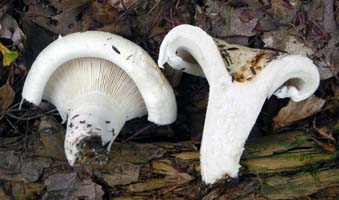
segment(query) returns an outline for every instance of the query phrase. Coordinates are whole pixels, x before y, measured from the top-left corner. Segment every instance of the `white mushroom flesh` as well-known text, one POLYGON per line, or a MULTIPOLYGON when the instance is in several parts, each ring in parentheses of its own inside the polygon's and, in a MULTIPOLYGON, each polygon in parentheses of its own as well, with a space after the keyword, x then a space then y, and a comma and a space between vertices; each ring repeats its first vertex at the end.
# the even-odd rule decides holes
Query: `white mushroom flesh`
POLYGON ((319 73, 312 61, 306 57, 293 55, 288 55, 266 50, 253 49, 237 45, 229 44, 224 41, 212 38, 200 28, 189 25, 180 25, 171 30, 165 37, 160 48, 158 64, 161 68, 166 63, 176 69, 198 76, 205 76, 210 86, 209 100, 206 115, 200 152, 201 173, 203 181, 210 184, 226 176, 237 177, 240 166, 239 162, 243 151, 246 140, 255 122, 266 99, 273 94, 280 98, 290 97, 293 101, 300 101, 312 95, 319 85, 319 73))

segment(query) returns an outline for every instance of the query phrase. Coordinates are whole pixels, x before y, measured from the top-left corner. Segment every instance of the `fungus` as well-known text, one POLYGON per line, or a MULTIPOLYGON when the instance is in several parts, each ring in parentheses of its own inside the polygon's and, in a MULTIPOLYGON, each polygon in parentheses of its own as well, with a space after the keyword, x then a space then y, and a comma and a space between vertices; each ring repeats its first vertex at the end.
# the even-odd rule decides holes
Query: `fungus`
POLYGON ((23 99, 38 106, 43 98, 55 105, 63 121, 68 121, 65 139, 65 151, 68 162, 73 166, 76 160, 81 163, 103 162, 107 160, 107 155, 114 140, 127 120, 148 114, 148 120, 159 125, 171 124, 176 118, 176 104, 173 90, 153 60, 142 48, 128 40, 114 34, 96 31, 89 31, 80 33, 74 33, 58 39, 50 44, 38 55, 31 68, 26 79, 22 93, 23 99))
POLYGON ((201 172, 203 181, 210 184, 225 176, 236 177, 240 167, 239 163, 244 147, 245 142, 253 126, 266 99, 273 94, 280 98, 290 97, 294 101, 300 101, 310 96, 317 88, 319 84, 319 73, 312 61, 306 57, 281 53, 269 50, 254 49, 228 43, 211 37, 200 28, 189 25, 180 25, 171 30, 165 37, 160 48, 158 64, 161 68, 166 63, 176 69, 198 76, 205 76, 210 86, 209 98, 204 127, 200 154, 201 172))

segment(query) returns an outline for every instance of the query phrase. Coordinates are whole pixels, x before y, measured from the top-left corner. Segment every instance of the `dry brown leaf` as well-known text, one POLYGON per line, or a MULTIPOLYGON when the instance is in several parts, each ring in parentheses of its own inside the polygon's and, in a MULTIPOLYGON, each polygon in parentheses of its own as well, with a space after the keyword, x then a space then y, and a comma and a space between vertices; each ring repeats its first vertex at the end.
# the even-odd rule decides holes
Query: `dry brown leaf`
POLYGON ((278 49, 284 51, 285 51, 291 54, 295 54, 304 56, 311 55, 314 53, 311 47, 309 47, 307 43, 301 39, 298 35, 298 32, 294 29, 292 28, 282 27, 276 30, 264 33, 261 38, 265 44, 265 47, 278 49))
POLYGON ((7 83, 0 87, 0 112, 3 112, 7 110, 12 103, 14 99, 15 93, 13 89, 12 88, 9 83, 7 83))
POLYGON ((42 117, 39 125, 38 132, 40 136, 38 145, 35 149, 34 147, 35 153, 36 154, 40 156, 49 157, 50 157, 57 160, 66 160, 64 150, 64 131, 63 127, 59 124, 55 118, 51 116, 45 116, 43 117, 42 117))
POLYGON ((313 96, 301 102, 294 102, 290 100, 290 101, 287 106, 283 107, 279 112, 274 118, 274 129, 276 129, 287 126, 298 120, 306 118, 315 114, 319 112, 325 103, 325 100, 322 99, 315 96, 313 96))
POLYGON ((163 177, 165 178, 159 178, 149 179, 145 182, 140 182, 128 185, 127 188, 127 192, 141 192, 153 190, 172 186, 177 186, 185 184, 194 179, 194 177, 186 173, 179 173, 179 174, 163 177))
POLYGON ((279 22, 282 23, 287 24, 292 23, 295 17, 296 13, 300 6, 301 2, 302 1, 292 1, 294 2, 287 1, 275 0, 271 0, 270 2, 271 6, 269 10, 269 12, 273 14, 274 18, 280 19, 279 20, 279 22))
MULTIPOLYGON (((210 18, 211 22, 212 33, 217 37, 238 36, 247 36, 247 37, 255 35, 254 29, 257 23, 259 17, 264 14, 260 12, 256 9, 248 9, 243 7, 239 8, 234 8, 230 6, 225 2, 225 3, 218 1, 214 1, 210 0, 206 2, 206 15, 210 18), (261 14, 258 16, 251 16, 255 14, 261 14)), ((200 26, 199 21, 197 21, 199 27, 200 26)))
POLYGON ((332 144, 325 142, 319 140, 313 139, 320 147, 326 151, 331 152, 335 152, 336 150, 335 146, 332 145, 332 144))
POLYGON ((14 18, 9 15, 5 14, 0 20, 1 27, 0 30, 0 36, 1 38, 5 38, 11 40, 15 46, 16 46, 21 50, 25 49, 24 48, 24 44, 23 44, 26 38, 25 34, 23 32, 20 28, 17 22, 14 18))
POLYGON ((165 175, 176 175, 180 173, 171 165, 171 161, 169 160, 164 159, 162 160, 156 160, 151 162, 151 167, 154 171, 154 172, 165 175))
POLYGON ((47 1, 38 0, 36 1, 25 1, 28 10, 25 13, 24 18, 35 23, 52 32, 60 34, 66 34, 78 31, 81 31, 82 25, 80 22, 81 16, 83 15, 82 12, 85 8, 83 7, 90 1, 86 0, 76 0, 78 1, 71 0, 67 0, 62 2, 57 0, 47 1))
POLYGON ((318 133, 322 136, 327 139, 329 139, 333 141, 335 141, 335 140, 332 133, 331 132, 327 127, 324 127, 317 129, 318 133))

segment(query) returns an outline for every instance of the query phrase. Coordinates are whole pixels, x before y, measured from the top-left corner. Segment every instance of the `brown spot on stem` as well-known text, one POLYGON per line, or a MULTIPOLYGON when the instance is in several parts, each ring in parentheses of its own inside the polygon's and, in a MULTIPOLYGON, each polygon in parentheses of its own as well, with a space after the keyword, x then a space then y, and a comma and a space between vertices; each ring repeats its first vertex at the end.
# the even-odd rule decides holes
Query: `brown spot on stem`
POLYGON ((107 148, 109 144, 109 142, 107 142, 103 144, 102 138, 97 135, 93 135, 95 136, 87 136, 77 143, 77 148, 79 152, 77 156, 77 162, 79 162, 82 164, 104 163, 108 161, 108 152, 107 148))

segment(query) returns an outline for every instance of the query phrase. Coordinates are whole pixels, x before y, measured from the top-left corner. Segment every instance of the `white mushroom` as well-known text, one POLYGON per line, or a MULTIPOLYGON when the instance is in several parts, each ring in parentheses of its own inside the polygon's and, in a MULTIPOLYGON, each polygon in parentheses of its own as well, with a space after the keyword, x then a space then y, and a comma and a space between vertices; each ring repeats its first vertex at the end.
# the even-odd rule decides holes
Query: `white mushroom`
POLYGON ((206 76, 210 87, 209 98, 200 153, 200 158, 202 178, 206 183, 213 183, 226 175, 236 178, 240 167, 239 163, 244 147, 245 142, 253 126, 266 99, 273 94, 280 98, 289 97, 294 101, 299 101, 309 97, 317 89, 319 82, 319 74, 317 69, 310 59, 300 56, 283 54, 267 50, 252 49, 238 45, 229 44, 224 41, 212 38, 200 28, 189 25, 180 25, 171 30, 165 37, 161 45, 158 64, 161 68, 166 62, 173 68, 198 76, 206 76))
POLYGON ((139 46, 119 36, 109 33, 93 31, 74 33, 58 39, 46 47, 38 56, 32 66, 26 79, 22 93, 23 99, 38 106, 43 98, 55 105, 64 121, 68 120, 65 141, 65 150, 67 159, 72 166, 77 159, 81 162, 103 161, 107 158, 107 154, 114 140, 127 120, 148 114, 148 120, 160 125, 172 123, 176 118, 176 104, 173 91, 165 78, 150 56, 139 46))

